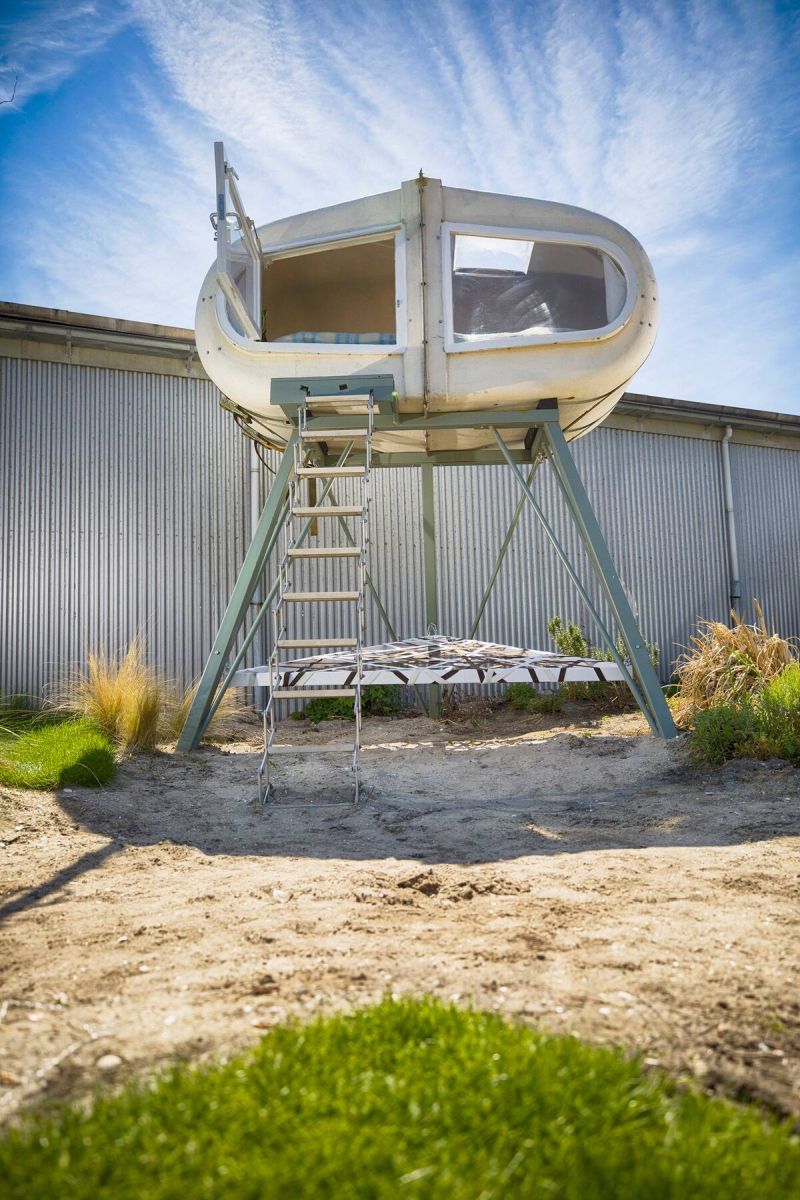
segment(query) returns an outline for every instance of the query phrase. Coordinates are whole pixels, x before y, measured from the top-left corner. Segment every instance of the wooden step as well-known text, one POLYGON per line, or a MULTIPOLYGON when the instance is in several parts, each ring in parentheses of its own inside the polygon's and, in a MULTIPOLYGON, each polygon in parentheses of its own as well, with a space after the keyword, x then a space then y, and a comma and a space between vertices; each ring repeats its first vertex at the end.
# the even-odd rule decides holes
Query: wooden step
POLYGON ((295 603, 310 602, 341 602, 359 600, 359 591, 326 591, 324 592, 285 592, 280 599, 285 602, 295 603))
POLYGON ((352 754, 355 750, 355 744, 346 742, 331 742, 317 745, 274 745, 268 751, 268 755, 308 755, 330 753, 345 753, 352 754))
POLYGON ((283 699, 306 698, 312 699, 339 698, 354 698, 356 694, 356 688, 320 688, 277 688, 272 690, 271 695, 273 699, 283 699))
POLYGON ((296 476, 317 479, 321 479, 330 477, 341 478, 353 478, 364 477, 367 469, 363 466, 341 467, 331 466, 329 467, 299 467, 296 471, 296 476))
POLYGON ((306 507, 293 507, 292 515, 304 518, 319 518, 342 517, 363 516, 365 509, 360 506, 322 506, 306 507))
POLYGON ((356 638, 340 637, 332 637, 330 638, 292 639, 278 639, 277 647, 283 649, 293 648, 302 649, 308 649, 322 647, 340 647, 349 648, 356 647, 358 643, 356 638))
POLYGON ((287 554, 290 558, 314 559, 331 558, 360 558, 361 551, 359 547, 300 547, 288 549, 287 554))

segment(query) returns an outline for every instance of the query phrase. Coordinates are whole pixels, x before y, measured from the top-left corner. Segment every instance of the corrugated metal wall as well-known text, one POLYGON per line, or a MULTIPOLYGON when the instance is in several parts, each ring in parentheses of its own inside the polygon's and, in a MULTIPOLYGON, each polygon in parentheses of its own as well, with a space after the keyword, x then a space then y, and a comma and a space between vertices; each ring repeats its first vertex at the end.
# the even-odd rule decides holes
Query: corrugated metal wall
MULTIPOLYGON (((145 631, 152 659, 167 675, 187 680, 199 675, 245 551, 249 528, 249 449, 206 380, 2 358, 0 420, 0 690, 35 694, 81 660, 87 647, 119 649, 139 630, 145 631)), ((699 617, 726 618, 729 591, 718 442, 603 427, 574 446, 575 458, 646 637, 661 646, 662 678, 699 617)), ((733 444, 732 457, 744 599, 757 595, 781 632, 800 632, 800 452, 733 444)), ((440 630, 455 634, 467 633, 519 494, 510 471, 501 467, 436 468, 440 630)), ((477 635, 486 639, 547 647, 546 620, 555 613, 586 623, 586 612, 527 505, 477 635)), ((371 572, 399 637, 418 636, 424 629, 419 469, 375 471, 371 526, 371 572)), ((547 466, 536 476, 535 493, 576 562, 584 561, 547 466)), ((386 640, 386 632, 372 603, 368 615, 370 640, 386 640)), ((595 584, 589 590, 604 613, 595 584)))
POLYGON ((185 680, 197 674, 209 649, 247 544, 247 449, 229 417, 218 407, 216 390, 209 382, 153 374, 4 358, 0 360, 1 399, 0 410, 0 691, 35 695, 84 658, 86 647, 117 651, 140 629, 146 636, 152 658, 167 675, 185 680))
POLYGON ((736 513, 743 610, 753 617, 753 597, 762 603, 767 622, 785 634, 800 636, 800 454, 780 448, 739 445, 731 445, 731 471, 736 513))

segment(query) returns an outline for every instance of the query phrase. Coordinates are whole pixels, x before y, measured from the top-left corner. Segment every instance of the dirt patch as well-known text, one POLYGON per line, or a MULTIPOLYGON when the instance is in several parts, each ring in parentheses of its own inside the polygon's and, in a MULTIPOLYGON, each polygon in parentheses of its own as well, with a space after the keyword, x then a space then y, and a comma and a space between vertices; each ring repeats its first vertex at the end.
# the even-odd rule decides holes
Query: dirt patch
MULTIPOLYGON (((372 1002, 386 994, 430 994, 499 1011, 545 1028, 637 1049, 649 1064, 693 1073, 710 1087, 757 1096, 785 1111, 800 1111, 800 1004, 797 997, 800 920, 800 772, 784 765, 744 763, 703 775, 687 762, 684 744, 655 741, 636 716, 558 726, 557 719, 485 714, 481 719, 439 724, 423 718, 366 723, 365 798, 359 810, 323 805, 348 796, 348 778, 314 757, 278 760, 286 794, 316 805, 259 812, 254 802, 257 752, 252 739, 182 757, 165 751, 132 759, 108 788, 50 794, 7 792, 0 797, 1 1024, 0 1112, 9 1115, 40 1099, 85 1096, 101 1081, 115 1081, 175 1058, 226 1054, 250 1043, 279 1020, 372 1002)), ((347 728, 288 723, 287 733, 300 743, 343 738, 347 728)))

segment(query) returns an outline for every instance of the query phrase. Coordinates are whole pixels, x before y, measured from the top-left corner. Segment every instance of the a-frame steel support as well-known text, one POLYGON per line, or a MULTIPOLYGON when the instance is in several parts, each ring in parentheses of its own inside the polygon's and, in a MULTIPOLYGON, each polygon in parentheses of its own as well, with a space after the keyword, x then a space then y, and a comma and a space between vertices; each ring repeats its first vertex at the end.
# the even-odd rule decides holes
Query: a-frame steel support
POLYGON ((178 742, 178 750, 184 753, 193 749, 199 744, 209 722, 216 693, 238 635, 244 624, 252 596, 281 529, 287 508, 287 489, 293 466, 293 452, 297 434, 293 433, 281 459, 260 518, 254 532, 198 687, 188 716, 178 742))
MULTIPOLYGON (((511 410, 506 412, 452 412, 413 416, 390 412, 388 399, 374 419, 374 430, 491 429, 497 448, 494 452, 419 454, 373 454, 373 467, 423 466, 424 507, 429 528, 424 530, 426 613, 429 617, 435 604, 436 556, 433 526, 432 465, 507 463, 523 492, 497 559, 469 636, 475 633, 526 501, 530 504, 588 610, 654 733, 667 739, 678 734, 631 607, 560 425, 556 409, 511 410), (603 594, 616 623, 628 658, 623 658, 560 541, 533 494, 531 481, 542 452, 546 455, 603 594), (535 435, 529 452, 510 449, 500 432, 510 427, 531 430, 535 435), (522 468, 527 461, 531 470, 527 478, 522 468)), ((236 640, 245 623, 250 602, 285 518, 296 432, 292 434, 280 462, 177 746, 180 751, 192 751, 199 743, 220 700, 268 608, 274 588, 268 594, 236 655, 230 660, 236 640)), ((307 388, 312 395, 331 395, 345 388, 364 391, 364 378, 343 376, 339 379, 273 381, 273 397, 288 390, 284 411, 291 417, 291 392, 307 388)), ((353 417, 328 415, 319 424, 327 430, 340 430, 343 438, 354 425, 353 417)), ((348 461, 358 463, 358 454, 350 454, 348 461)))

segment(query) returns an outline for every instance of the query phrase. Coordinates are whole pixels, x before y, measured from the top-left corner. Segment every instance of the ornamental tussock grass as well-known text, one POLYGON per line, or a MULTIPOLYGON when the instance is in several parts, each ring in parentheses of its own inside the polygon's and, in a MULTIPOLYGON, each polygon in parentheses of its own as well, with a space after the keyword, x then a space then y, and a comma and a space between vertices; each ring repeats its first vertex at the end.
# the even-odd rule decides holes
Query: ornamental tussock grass
POLYGON ((178 1069, 149 1085, 129 1085, 116 1095, 99 1098, 90 1111, 74 1108, 30 1118, 0 1142, 0 1171, 6 1200, 165 1200, 171 1198, 257 1200, 396 1200, 516 1200, 545 1197, 590 1200, 788 1200, 800 1190, 800 1146, 788 1127, 752 1110, 673 1086, 616 1052, 565 1037, 546 1036, 485 1013, 463 1011, 431 1000, 385 1001, 372 1009, 273 1029, 254 1052, 220 1066, 178 1069))
POLYGON ((108 736, 89 718, 67 719, 54 714, 0 712, 0 784, 21 789, 49 790, 72 785, 83 786, 99 786, 112 779, 115 769, 114 749, 108 736))
POLYGON ((731 612, 732 626, 714 621, 700 621, 698 633, 690 639, 691 647, 675 664, 678 687, 670 703, 676 724, 685 727, 690 726, 698 713, 708 709, 731 706, 760 692, 766 684, 799 658, 797 649, 791 640, 768 631, 760 604, 755 600, 756 623, 747 625, 735 612, 731 612))
POLYGON ((137 634, 120 659, 101 653, 87 652, 86 669, 77 671, 61 690, 60 706, 90 716, 125 751, 134 751, 152 747, 157 743, 167 692, 167 685, 146 662, 143 639, 137 634))
MULTIPOLYGON (((124 751, 129 753, 152 748, 160 743, 176 740, 184 724, 197 688, 197 683, 183 689, 163 677, 147 663, 143 638, 137 634, 121 656, 111 656, 104 653, 87 652, 86 667, 76 671, 56 688, 51 701, 58 710, 89 716, 124 751)), ((223 698, 209 729, 209 736, 224 739, 232 735, 236 720, 245 710, 229 692, 223 698)))

